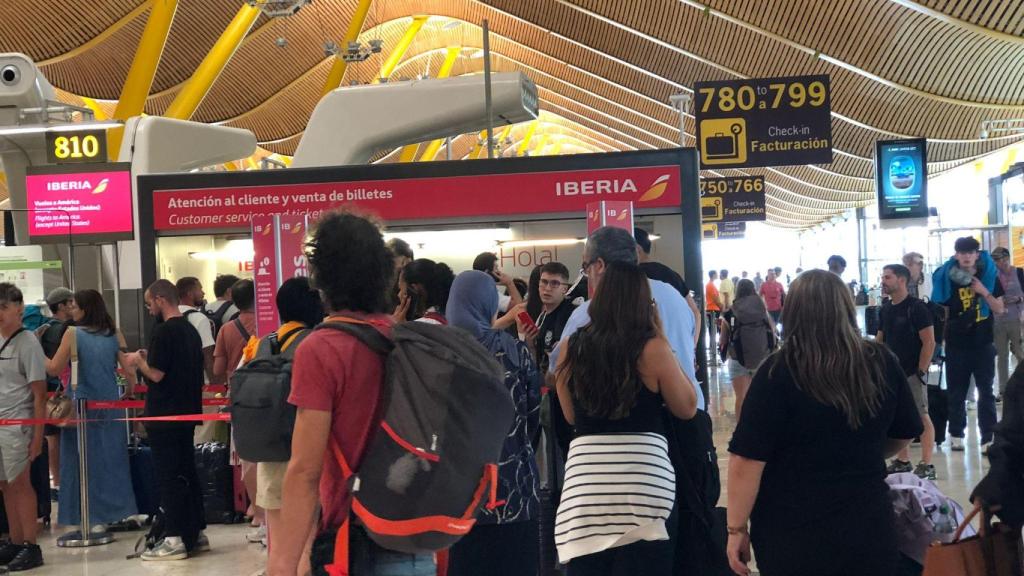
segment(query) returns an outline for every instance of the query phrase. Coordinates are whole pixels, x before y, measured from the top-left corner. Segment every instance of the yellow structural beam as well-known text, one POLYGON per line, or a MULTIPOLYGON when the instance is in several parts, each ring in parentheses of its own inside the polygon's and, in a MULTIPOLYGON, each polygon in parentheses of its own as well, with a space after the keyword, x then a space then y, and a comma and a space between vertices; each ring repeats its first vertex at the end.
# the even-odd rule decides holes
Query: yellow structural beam
POLYGON ((94 120, 108 120, 107 116, 102 109, 95 99, 90 98, 86 97, 80 97, 86 107, 92 111, 94 116, 94 120))
POLYGON ((478 157, 480 152, 484 145, 486 140, 486 130, 482 130, 479 134, 474 145, 473 146, 467 157, 471 159, 478 157))
MULTIPOLYGON (((142 113, 156 73, 176 11, 178 0, 151 0, 151 10, 114 112, 114 118, 122 121, 142 113)), ((124 134, 124 128, 116 128, 108 130, 108 148, 111 158, 116 160, 124 134)))
MULTIPOLYGON (((500 135, 493 140, 495 144, 508 138, 513 126, 510 124, 505 126, 500 135)), ((477 150, 476 158, 487 158, 487 151, 486 132, 484 130, 482 138, 484 140, 484 144, 477 150)))
POLYGON ((245 38, 261 12, 257 6, 245 2, 188 81, 177 95, 165 112, 165 117, 187 120, 193 115, 228 62, 245 38))
POLYGON ((427 21, 430 16, 424 15, 413 16, 412 21, 400 40, 395 46, 381 67, 377 76, 373 81, 374 85, 384 80, 388 79, 398 65, 420 30, 427 21))
POLYGON ((550 140, 552 134, 548 133, 544 133, 541 137, 537 144, 533 148, 530 155, 540 155, 539 153, 543 150, 550 140))
POLYGON ((556 142, 552 151, 550 155, 556 156, 560 154, 565 140, 561 140, 561 139, 556 142))
MULTIPOLYGON (((348 44, 357 40, 365 22, 372 0, 360 0, 358 4, 341 45, 341 49, 347 48, 348 44)), ((323 90, 324 95, 340 86, 344 77, 348 64, 342 57, 335 57, 323 90)))
POLYGON ((535 120, 530 124, 524 137, 517 150, 517 156, 523 156, 528 149, 533 136, 537 129, 540 122, 535 120))
MULTIPOLYGON (((448 78, 454 65, 462 51, 462 46, 451 46, 447 48, 446 56, 436 76, 438 78, 448 78)), ((422 155, 420 155, 420 161, 432 161, 434 157, 440 148, 443 140, 438 139, 427 144, 422 155)), ((417 151, 421 148, 420 144, 406 145, 402 150, 400 157, 400 162, 409 162, 415 160, 417 151)))

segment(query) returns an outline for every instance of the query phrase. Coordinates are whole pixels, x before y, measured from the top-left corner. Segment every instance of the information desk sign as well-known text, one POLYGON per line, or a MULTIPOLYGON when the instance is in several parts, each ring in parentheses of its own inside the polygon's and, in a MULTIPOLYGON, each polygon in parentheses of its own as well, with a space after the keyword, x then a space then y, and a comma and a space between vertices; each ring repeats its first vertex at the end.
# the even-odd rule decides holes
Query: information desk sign
POLYGON ((744 176, 727 178, 702 178, 700 182, 701 208, 702 222, 729 222, 766 221, 765 181, 763 176, 744 176))
POLYGON ((817 164, 826 164, 832 162, 832 145, 830 99, 830 84, 828 75, 805 76, 701 82, 695 84, 695 115, 701 163, 705 168, 728 168, 817 164))
POLYGON ((279 283, 279 258, 277 229, 274 215, 257 215, 252 217, 251 223, 254 254, 254 265, 253 276, 255 295, 255 309, 257 324, 257 336, 262 337, 276 330, 279 324, 276 302, 276 296, 279 283))
POLYGON ((107 162, 107 138, 105 130, 72 131, 52 131, 45 132, 45 141, 48 164, 89 163, 107 162))
POLYGON ((702 223, 702 240, 740 239, 745 237, 746 222, 722 222, 720 223, 702 223))

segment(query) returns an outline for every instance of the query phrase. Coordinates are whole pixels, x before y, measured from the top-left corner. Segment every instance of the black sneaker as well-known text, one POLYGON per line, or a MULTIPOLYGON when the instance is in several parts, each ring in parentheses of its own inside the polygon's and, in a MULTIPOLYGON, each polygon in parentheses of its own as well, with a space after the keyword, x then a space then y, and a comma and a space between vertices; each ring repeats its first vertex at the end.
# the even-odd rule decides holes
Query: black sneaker
POLYGON ((914 474, 920 478, 935 481, 936 477, 935 466, 921 462, 917 464, 914 470, 914 474))
POLYGON ((915 469, 912 463, 908 461, 902 461, 898 459, 894 459, 891 464, 887 467, 886 472, 888 474, 911 472, 915 469))
POLYGON ((39 567, 44 564, 43 557, 41 549, 38 545, 26 543, 21 548, 21 550, 7 566, 7 569, 11 572, 25 571, 39 567))
POLYGON ((0 565, 7 565, 21 552, 22 546, 21 546, 9 542, 0 547, 0 565))

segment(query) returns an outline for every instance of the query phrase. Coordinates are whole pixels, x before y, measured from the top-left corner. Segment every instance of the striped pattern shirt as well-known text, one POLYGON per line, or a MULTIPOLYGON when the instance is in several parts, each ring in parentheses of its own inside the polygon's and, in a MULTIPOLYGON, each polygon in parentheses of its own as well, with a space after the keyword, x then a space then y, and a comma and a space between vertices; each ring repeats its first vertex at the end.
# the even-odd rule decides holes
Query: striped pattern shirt
POLYGON ((556 517, 555 540, 560 562, 564 564, 575 558, 643 540, 647 541, 668 540, 665 522, 673 508, 675 493, 675 473, 669 457, 666 438, 656 433, 629 433, 625 434, 603 434, 582 436, 572 441, 566 465, 564 486, 556 517))

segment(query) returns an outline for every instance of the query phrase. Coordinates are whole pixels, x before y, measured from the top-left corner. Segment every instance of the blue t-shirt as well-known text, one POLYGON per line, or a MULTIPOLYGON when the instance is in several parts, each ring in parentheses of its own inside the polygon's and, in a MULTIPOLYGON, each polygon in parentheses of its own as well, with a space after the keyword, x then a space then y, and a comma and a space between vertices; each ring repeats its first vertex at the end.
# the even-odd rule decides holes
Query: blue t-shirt
MULTIPOLYGON (((705 400, 697 381, 694 364, 695 358, 694 342, 695 332, 695 321, 692 311, 686 301, 677 290, 667 283, 656 280, 649 280, 651 291, 658 309, 664 333, 684 373, 692 382, 696 392, 698 409, 705 410, 705 400)), ((581 304, 570 317, 562 332, 562 339, 550 354, 549 372, 554 373, 561 349, 571 335, 581 328, 590 323, 589 308, 589 301, 581 304)))

